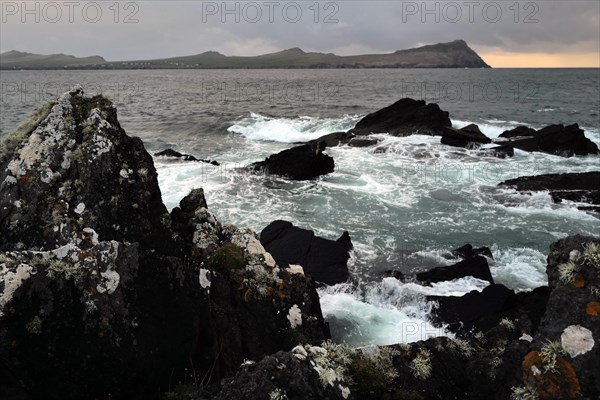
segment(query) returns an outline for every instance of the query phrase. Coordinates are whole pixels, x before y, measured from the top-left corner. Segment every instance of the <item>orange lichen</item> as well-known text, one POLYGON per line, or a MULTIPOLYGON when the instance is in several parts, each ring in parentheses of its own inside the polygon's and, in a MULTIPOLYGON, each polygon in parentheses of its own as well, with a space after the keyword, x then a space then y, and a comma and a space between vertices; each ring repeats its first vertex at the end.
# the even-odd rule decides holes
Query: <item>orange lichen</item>
POLYGON ((541 400, 567 399, 578 398, 580 395, 580 385, 576 374, 571 364, 560 357, 556 359, 555 372, 544 372, 544 363, 538 351, 532 351, 525 356, 522 363, 523 373, 523 381, 527 385, 535 388, 537 396, 541 400))
POLYGON ((596 317, 597 316, 600 314, 600 302, 594 301, 590 302, 589 302, 586 307, 586 311, 588 315, 596 317))
POLYGON ((574 286, 578 288, 582 288, 585 287, 586 283, 584 279, 582 277, 578 276, 574 278, 574 286))
POLYGON ((19 178, 22 183, 24 183, 28 182, 29 178, 29 177, 25 175, 21 175, 23 176, 19 176, 21 177, 19 178))

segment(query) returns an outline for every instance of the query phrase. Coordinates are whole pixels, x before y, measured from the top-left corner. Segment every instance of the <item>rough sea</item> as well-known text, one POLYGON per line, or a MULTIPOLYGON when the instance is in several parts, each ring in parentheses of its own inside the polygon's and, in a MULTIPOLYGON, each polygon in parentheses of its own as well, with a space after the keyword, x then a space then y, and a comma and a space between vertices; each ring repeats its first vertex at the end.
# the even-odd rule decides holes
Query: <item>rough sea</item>
POLYGON ((581 125, 587 137, 600 145, 600 69, 372 70, 178 70, 130 71, 1 71, 0 137, 6 135, 37 107, 79 83, 89 95, 101 93, 115 101, 121 124, 129 135, 141 137, 150 153, 170 148, 205 159, 218 160, 220 166, 155 158, 163 200, 170 210, 193 188, 203 187, 210 207, 223 224, 230 223, 260 231, 274 219, 284 219, 332 240, 349 230, 355 247, 351 259, 352 281, 319 290, 324 315, 333 324, 335 339, 354 345, 408 342, 449 334, 443 327, 433 328, 427 317, 434 304, 426 301, 425 295, 461 295, 473 290, 482 290, 488 283, 471 277, 427 286, 401 282, 385 273, 395 269, 407 275, 437 266, 454 263, 448 252, 467 243, 492 248, 491 268, 495 281, 520 292, 547 284, 545 269, 549 244, 570 234, 600 235, 600 216, 578 210, 574 204, 554 204, 548 193, 525 195, 495 185, 505 180, 529 175, 600 170, 600 156, 566 158, 516 150, 514 158, 506 159, 479 156, 475 151, 441 145, 439 137, 415 135, 400 139, 379 132, 380 144, 369 148, 340 147, 327 149, 337 165, 334 173, 313 181, 295 182, 273 176, 249 175, 238 168, 299 143, 330 133, 351 129, 360 118, 407 96, 438 103, 458 128, 475 122, 489 138, 522 124, 537 128, 556 123, 581 125))

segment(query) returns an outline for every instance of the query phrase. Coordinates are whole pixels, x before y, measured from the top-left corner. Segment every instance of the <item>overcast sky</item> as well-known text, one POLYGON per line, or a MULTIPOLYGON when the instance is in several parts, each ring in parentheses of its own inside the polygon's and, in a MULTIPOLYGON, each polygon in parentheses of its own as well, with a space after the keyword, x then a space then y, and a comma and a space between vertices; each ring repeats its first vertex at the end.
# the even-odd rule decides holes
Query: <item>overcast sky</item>
POLYGON ((331 52, 342 55, 389 52, 421 45, 463 39, 492 66, 600 66, 600 1, 586 1, 464 1, 407 1, 319 1, 282 1, 228 2, 225 7, 223 1, 121 1, 115 5, 116 1, 29 1, 25 7, 22 1, 1 0, 0 51, 16 50, 42 54, 63 53, 79 56, 100 55, 111 61, 158 58, 196 54, 213 49, 227 55, 257 55, 298 46, 306 51, 331 52))

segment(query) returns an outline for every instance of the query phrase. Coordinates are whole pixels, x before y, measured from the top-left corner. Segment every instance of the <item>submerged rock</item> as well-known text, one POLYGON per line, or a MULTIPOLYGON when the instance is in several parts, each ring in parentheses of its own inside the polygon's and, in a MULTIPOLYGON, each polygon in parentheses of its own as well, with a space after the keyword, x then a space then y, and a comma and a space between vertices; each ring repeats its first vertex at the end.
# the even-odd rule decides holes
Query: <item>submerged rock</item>
POLYGON ((295 147, 270 156, 262 162, 258 162, 250 165, 249 168, 253 170, 263 171, 268 174, 273 174, 283 176, 295 180, 309 180, 330 173, 334 171, 334 162, 333 158, 323 153, 326 147, 325 142, 320 142, 295 147))
POLYGON ((169 216, 162 201, 152 160, 139 139, 129 137, 119 125, 113 105, 103 97, 86 98, 80 88, 75 88, 40 110, 2 144, 0 155, 0 360, 0 398, 80 399, 84 398, 153 399, 177 382, 187 381, 191 370, 207 384, 232 375, 245 358, 256 358, 303 343, 319 343, 329 337, 313 282, 295 269, 280 269, 253 232, 222 226, 207 207, 202 189, 193 190, 169 216))
POLYGON ((441 110, 437 104, 433 103, 428 104, 424 101, 405 98, 389 106, 374 113, 368 115, 358 122, 354 128, 348 132, 357 135, 368 135, 374 133, 387 133, 394 136, 407 136, 415 134, 430 135, 435 136, 442 135, 444 128, 452 126, 448 112, 441 110))
POLYGON ((507 141, 497 141, 497 143, 511 146, 518 149, 530 152, 541 152, 564 157, 571 157, 577 155, 599 154, 599 150, 597 145, 585 136, 584 131, 576 124, 565 126, 560 124, 558 125, 551 125, 533 133, 529 129, 519 128, 515 131, 505 132, 502 137, 506 137, 511 138, 507 141), (525 133, 531 136, 525 137, 515 137, 514 135, 525 133))
POLYGON ((581 203, 587 203, 597 207, 592 208, 600 211, 600 172, 588 172, 582 173, 553 174, 533 176, 527 176, 505 181, 499 184, 499 186, 506 187, 512 187, 521 192, 528 192, 549 191, 552 198, 555 203, 559 203, 565 200, 581 203))
POLYGON ((221 165, 217 161, 201 159, 199 159, 189 154, 181 153, 171 149, 167 149, 160 152, 155 153, 154 156, 159 157, 164 157, 173 159, 177 159, 185 161, 189 161, 198 162, 208 163, 217 166, 221 165))
POLYGON ((293 226, 290 222, 277 220, 273 222, 262 231, 260 235, 261 243, 280 265, 300 265, 305 273, 317 281, 330 285, 346 281, 349 276, 347 264, 352 244, 349 235, 345 232, 337 242, 315 236, 314 232, 293 226))
POLYGON ((494 281, 490 271, 488 263, 485 257, 475 255, 451 266, 437 267, 425 272, 419 273, 416 276, 417 280, 430 283, 449 281, 469 276, 487 281, 493 284, 494 281))

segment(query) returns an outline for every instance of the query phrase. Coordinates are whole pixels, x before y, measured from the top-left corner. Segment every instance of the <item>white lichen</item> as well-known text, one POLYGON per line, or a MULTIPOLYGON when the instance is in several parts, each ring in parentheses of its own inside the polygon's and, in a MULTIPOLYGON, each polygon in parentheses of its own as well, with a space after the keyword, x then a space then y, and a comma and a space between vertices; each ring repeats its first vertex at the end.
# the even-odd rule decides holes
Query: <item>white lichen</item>
POLYGON ((0 295, 0 315, 2 317, 5 305, 13 298, 15 291, 33 274, 33 267, 26 264, 19 264, 15 270, 9 269, 3 265, 0 271, 0 283, 4 283, 4 289, 0 295))
POLYGON ((520 387, 513 387, 512 389, 511 400, 538 400, 538 398, 535 389, 527 387, 522 386, 520 387))
POLYGON ((505 318, 500 321, 499 325, 505 328, 510 331, 514 330, 515 328, 514 322, 507 318, 505 318))
POLYGON ((200 269, 199 277, 199 281, 200 285, 203 289, 209 289, 211 285, 211 282, 209 277, 210 273, 210 271, 206 269, 200 269))
POLYGON ((288 398, 286 393, 283 389, 275 388, 269 395, 269 400, 287 400, 288 398))
POLYGON ((288 268, 286 269, 288 273, 293 274, 295 274, 304 275, 304 271, 303 266, 290 264, 288 268))
POLYGON ((566 354, 562 346, 561 342, 548 340, 546 344, 543 345, 539 353, 543 364, 544 373, 553 373, 557 372, 557 364, 558 358, 563 356, 566 354))
POLYGON ((569 261, 558 266, 559 278, 560 281, 564 284, 570 284, 574 282, 575 276, 575 270, 576 266, 573 262, 569 261))
POLYGON ((75 213, 78 214, 82 214, 85 210, 86 207, 84 203, 82 202, 78 204, 74 210, 75 213))
POLYGON ((584 262, 595 268, 600 270, 600 244, 593 242, 589 242, 584 246, 584 250, 582 258, 584 262))
POLYGON ((463 358, 468 359, 472 357, 474 350, 470 343, 466 340, 460 339, 454 339, 447 342, 450 349, 463 358))
POLYGON ((588 329, 579 325, 571 325, 565 329, 561 335, 561 345, 565 352, 569 354, 573 358, 586 353, 593 349, 595 342, 591 331, 588 329))
POLYGON ((430 358, 431 354, 427 349, 420 349, 415 358, 410 362, 410 368, 415 378, 423 380, 428 378, 431 374, 432 369, 431 362, 430 358))
POLYGON ((523 334, 519 339, 519 340, 526 341, 530 343, 533 341, 533 337, 531 335, 524 333, 523 334))
POLYGON ((292 328, 295 328, 302 325, 302 314, 300 309, 295 303, 289 310, 287 317, 289 321, 292 328))

